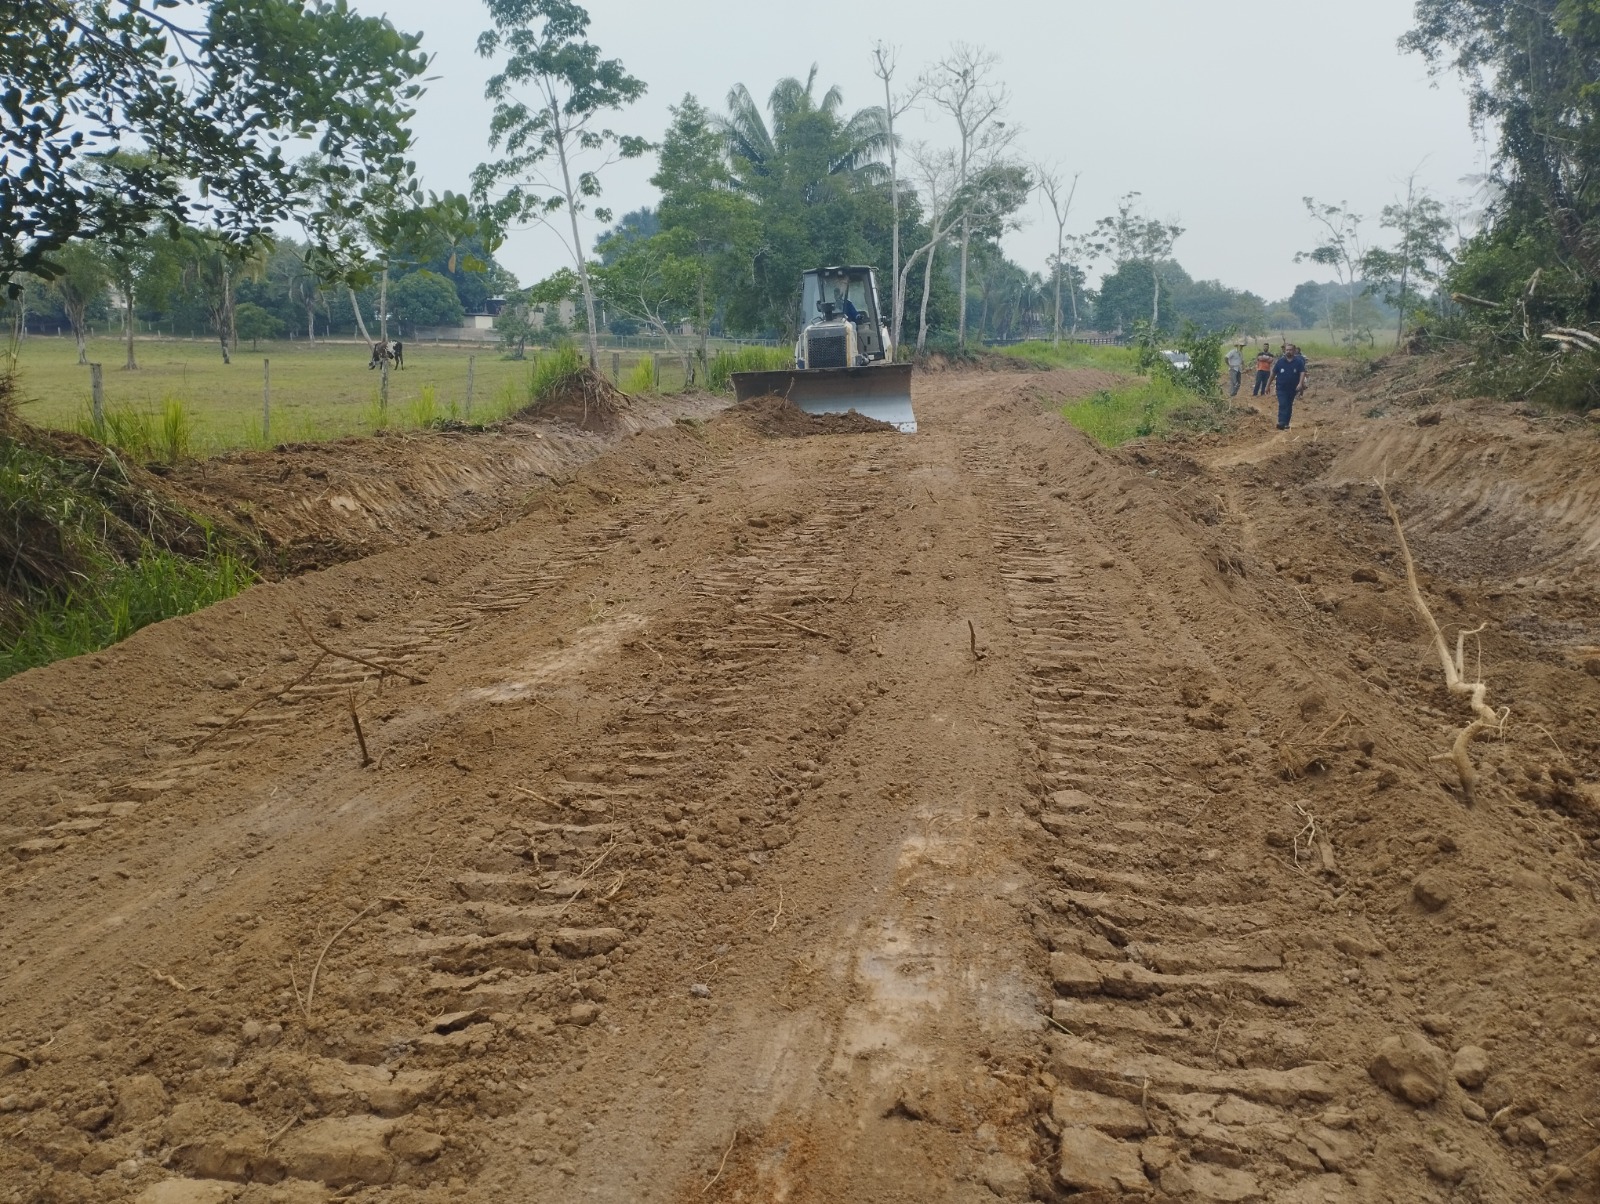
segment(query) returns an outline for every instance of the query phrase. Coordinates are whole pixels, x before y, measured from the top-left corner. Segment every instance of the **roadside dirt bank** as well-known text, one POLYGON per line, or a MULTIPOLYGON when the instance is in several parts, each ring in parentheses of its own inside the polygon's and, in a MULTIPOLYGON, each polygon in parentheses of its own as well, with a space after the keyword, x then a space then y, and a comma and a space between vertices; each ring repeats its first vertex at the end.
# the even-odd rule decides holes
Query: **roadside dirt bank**
MULTIPOLYGON (((535 491, 569 480, 575 470, 625 438, 684 419, 699 422, 725 408, 728 400, 708 393, 627 398, 598 422, 570 406, 550 415, 522 414, 480 431, 432 431, 284 446, 267 452, 238 452, 185 464, 167 474, 169 480, 258 535, 271 550, 279 573, 302 572, 449 534, 490 530, 523 512, 535 491)), ((670 475, 683 469, 677 463, 662 464, 658 471, 670 475)))
POLYGON ((0 682, 0 713, 15 717, 0 800, 6 859, 0 865, 0 1200, 822 1201, 1155 1200, 1324 1202, 1585 1199, 1600 1191, 1600 1012, 1595 554, 1558 518, 1595 438, 1472 410, 1368 419, 1352 394, 1314 394, 1286 437, 1251 419, 1236 434, 1103 452, 1044 411, 1040 400, 1093 392, 1095 374, 948 374, 917 379, 918 436, 771 437, 747 414, 672 425, 621 441, 494 533, 457 533, 269 585, 105 651, 0 682), (1441 623, 1478 625, 1491 703, 1512 707, 1503 737, 1473 747, 1485 780, 1470 811, 1435 757, 1462 720, 1396 581, 1392 533, 1363 478, 1374 444, 1437 435, 1389 473, 1441 623), (1518 488, 1471 487, 1477 519, 1456 498, 1469 419, 1498 441, 1518 488), (373 763, 361 765, 351 701, 373 763))

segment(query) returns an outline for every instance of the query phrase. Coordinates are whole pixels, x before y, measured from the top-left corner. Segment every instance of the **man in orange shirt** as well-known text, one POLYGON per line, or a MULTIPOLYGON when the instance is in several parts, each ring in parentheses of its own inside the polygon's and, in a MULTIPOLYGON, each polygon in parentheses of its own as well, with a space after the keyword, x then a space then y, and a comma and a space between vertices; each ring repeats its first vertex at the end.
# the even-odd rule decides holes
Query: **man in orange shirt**
POLYGON ((1274 362, 1274 358, 1271 353, 1269 344, 1264 344, 1256 359, 1256 374, 1253 392, 1252 396, 1263 396, 1267 394, 1274 362))

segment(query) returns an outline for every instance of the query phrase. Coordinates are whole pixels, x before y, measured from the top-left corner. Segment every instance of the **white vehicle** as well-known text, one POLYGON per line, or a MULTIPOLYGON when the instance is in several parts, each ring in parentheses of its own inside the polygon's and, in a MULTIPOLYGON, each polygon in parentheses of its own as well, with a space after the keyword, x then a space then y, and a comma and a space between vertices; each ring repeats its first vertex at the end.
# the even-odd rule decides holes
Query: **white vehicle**
POLYGON ((1176 371, 1188 371, 1191 366, 1191 361, 1187 354, 1178 350, 1166 350, 1159 353, 1176 371))

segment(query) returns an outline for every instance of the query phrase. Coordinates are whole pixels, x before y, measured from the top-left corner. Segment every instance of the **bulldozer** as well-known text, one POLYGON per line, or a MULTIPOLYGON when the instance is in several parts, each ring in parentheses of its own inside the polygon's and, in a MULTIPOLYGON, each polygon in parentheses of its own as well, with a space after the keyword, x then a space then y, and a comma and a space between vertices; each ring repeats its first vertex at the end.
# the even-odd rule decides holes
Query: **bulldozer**
POLYGON ((822 415, 853 412, 894 425, 902 433, 916 433, 917 426, 911 399, 911 364, 895 364, 889 330, 882 313, 873 268, 865 266, 819 267, 802 273, 801 326, 794 353, 793 370, 733 373, 732 379, 738 401, 773 395, 786 397, 807 413, 822 415))

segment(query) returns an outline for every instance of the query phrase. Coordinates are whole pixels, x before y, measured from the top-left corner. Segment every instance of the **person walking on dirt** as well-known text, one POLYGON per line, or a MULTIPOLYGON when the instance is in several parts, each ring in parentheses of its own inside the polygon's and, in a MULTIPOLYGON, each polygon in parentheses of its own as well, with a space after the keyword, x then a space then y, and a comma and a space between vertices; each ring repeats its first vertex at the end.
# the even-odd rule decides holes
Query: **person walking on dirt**
POLYGON ((1244 362, 1243 353, 1244 342, 1240 341, 1227 353, 1226 360, 1229 377, 1229 394, 1230 398, 1237 396, 1241 387, 1244 362))
POLYGON ((1283 355, 1276 361, 1273 372, 1278 402, 1278 418, 1277 429, 1281 431, 1289 429, 1292 417, 1294 402, 1305 389, 1307 381, 1307 362, 1296 345, 1286 343, 1283 355))
POLYGON ((1256 358, 1256 374, 1252 396, 1263 396, 1267 395, 1274 362, 1274 358, 1270 351, 1270 344, 1263 344, 1260 352, 1256 358))

